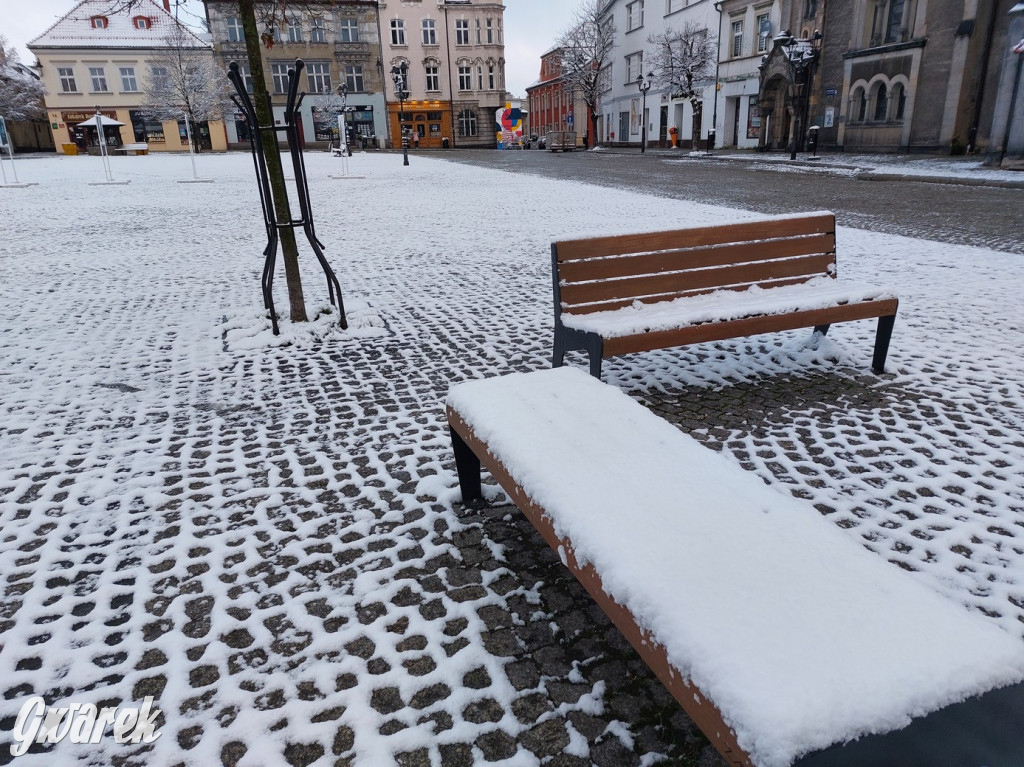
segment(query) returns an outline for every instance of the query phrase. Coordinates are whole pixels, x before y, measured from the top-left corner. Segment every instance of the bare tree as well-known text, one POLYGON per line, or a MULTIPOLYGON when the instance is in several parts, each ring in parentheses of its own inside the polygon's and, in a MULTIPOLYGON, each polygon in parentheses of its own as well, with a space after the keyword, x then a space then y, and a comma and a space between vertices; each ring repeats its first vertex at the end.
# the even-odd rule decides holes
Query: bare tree
POLYGON ((710 37, 707 29, 693 22, 686 22, 680 30, 668 28, 664 33, 650 36, 647 41, 652 47, 648 70, 653 72, 655 82, 673 98, 688 99, 696 111, 703 87, 711 80, 717 53, 717 44, 710 37))
POLYGON ((570 90, 584 102, 590 114, 590 135, 596 143, 598 111, 601 97, 607 89, 607 71, 615 46, 615 29, 610 16, 606 17, 604 10, 608 0, 584 0, 575 12, 572 26, 559 37, 557 46, 560 50, 560 66, 564 87, 570 90))
POLYGON ((199 123, 222 118, 230 101, 230 87, 224 73, 215 63, 209 49, 184 26, 176 24, 165 38, 166 49, 150 60, 151 69, 145 90, 145 112, 156 120, 167 121, 185 119, 190 123, 194 151, 199 151, 197 140, 197 127, 199 123))
POLYGON ((45 89, 39 77, 29 69, 20 64, 16 49, 8 45, 7 39, 0 34, 0 115, 9 120, 28 120, 44 116, 43 100, 45 89))

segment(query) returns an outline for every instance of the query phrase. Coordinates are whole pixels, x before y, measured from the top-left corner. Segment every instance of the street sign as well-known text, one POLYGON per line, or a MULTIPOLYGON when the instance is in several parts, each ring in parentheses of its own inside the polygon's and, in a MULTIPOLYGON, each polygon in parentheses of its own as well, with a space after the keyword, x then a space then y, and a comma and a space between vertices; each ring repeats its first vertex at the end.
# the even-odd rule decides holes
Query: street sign
POLYGON ((826 91, 826 96, 836 96, 837 94, 837 89, 835 88, 827 88, 826 91))
POLYGON ((5 122, 3 117, 0 117, 0 149, 8 149, 9 140, 5 122))
POLYGON ((573 126, 574 122, 574 116, 572 112, 567 113, 566 121, 567 125, 572 126, 573 126))

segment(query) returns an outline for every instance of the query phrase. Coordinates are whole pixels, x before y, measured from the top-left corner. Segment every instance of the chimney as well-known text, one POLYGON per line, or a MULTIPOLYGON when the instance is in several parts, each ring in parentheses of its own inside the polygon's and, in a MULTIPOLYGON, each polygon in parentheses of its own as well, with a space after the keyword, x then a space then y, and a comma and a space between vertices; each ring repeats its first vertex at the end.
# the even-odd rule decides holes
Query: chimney
POLYGON ((170 0, 163 0, 163 6, 166 12, 169 14, 171 13, 170 2, 170 0))

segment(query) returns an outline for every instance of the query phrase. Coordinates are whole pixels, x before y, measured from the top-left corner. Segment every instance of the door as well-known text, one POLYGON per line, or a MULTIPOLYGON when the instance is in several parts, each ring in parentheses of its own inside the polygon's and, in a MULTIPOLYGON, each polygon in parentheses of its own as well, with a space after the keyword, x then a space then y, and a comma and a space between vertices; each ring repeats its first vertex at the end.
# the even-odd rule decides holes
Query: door
POLYGON ((668 107, 667 105, 661 106, 659 116, 659 131, 658 136, 659 146, 663 148, 668 146, 668 136, 667 132, 668 128, 668 107))

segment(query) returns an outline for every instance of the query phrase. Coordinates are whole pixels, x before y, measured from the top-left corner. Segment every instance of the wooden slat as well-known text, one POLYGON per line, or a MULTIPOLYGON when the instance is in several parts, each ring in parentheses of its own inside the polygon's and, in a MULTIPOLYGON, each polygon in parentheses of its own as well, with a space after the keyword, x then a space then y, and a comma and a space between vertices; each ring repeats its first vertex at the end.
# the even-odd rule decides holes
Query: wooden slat
POLYGON ((898 306, 898 299, 885 299, 777 315, 764 315, 725 322, 708 323, 677 329, 650 332, 631 336, 605 338, 603 348, 603 356, 608 357, 637 352, 781 331, 876 317, 894 315, 898 306))
POLYGON ((561 286, 561 301, 564 306, 641 298, 652 295, 662 295, 715 287, 742 284, 758 284, 776 279, 820 276, 828 273, 828 267, 835 260, 831 254, 825 254, 685 272, 676 272, 650 276, 583 283, 577 283, 561 286))
POLYGON ((559 280, 564 284, 591 280, 610 279, 630 276, 744 263, 815 254, 835 253, 835 238, 832 232, 807 236, 770 240, 765 242, 733 244, 716 247, 683 250, 679 249, 636 255, 615 256, 562 262, 558 267, 559 280))
POLYGON ((834 215, 829 212, 800 217, 788 217, 715 226, 560 241, 555 244, 558 261, 689 247, 698 247, 764 240, 779 237, 831 233, 835 231, 834 215))
POLYGON ((534 526, 550 547, 559 554, 565 564, 632 646, 731 767, 756 767, 750 757, 738 744, 735 733, 726 723, 719 709, 694 686, 669 662, 666 650, 638 625, 630 611, 610 597, 604 589, 599 575, 592 565, 581 566, 575 556, 572 541, 559 537, 544 509, 530 498, 502 464, 455 410, 447 407, 448 424, 458 433, 480 461, 534 526))
MULTIPOLYGON (((571 306, 561 305, 562 314, 571 315, 581 315, 604 311, 609 311, 632 305, 636 299, 629 299, 593 304, 586 304, 571 306)), ((644 297, 643 303, 648 304, 674 300, 693 296, 709 294, 718 290, 741 291, 749 289, 750 283, 730 286, 709 288, 670 294, 644 297)), ((807 281, 805 276, 775 281, 770 284, 771 288, 800 284, 807 281)))

